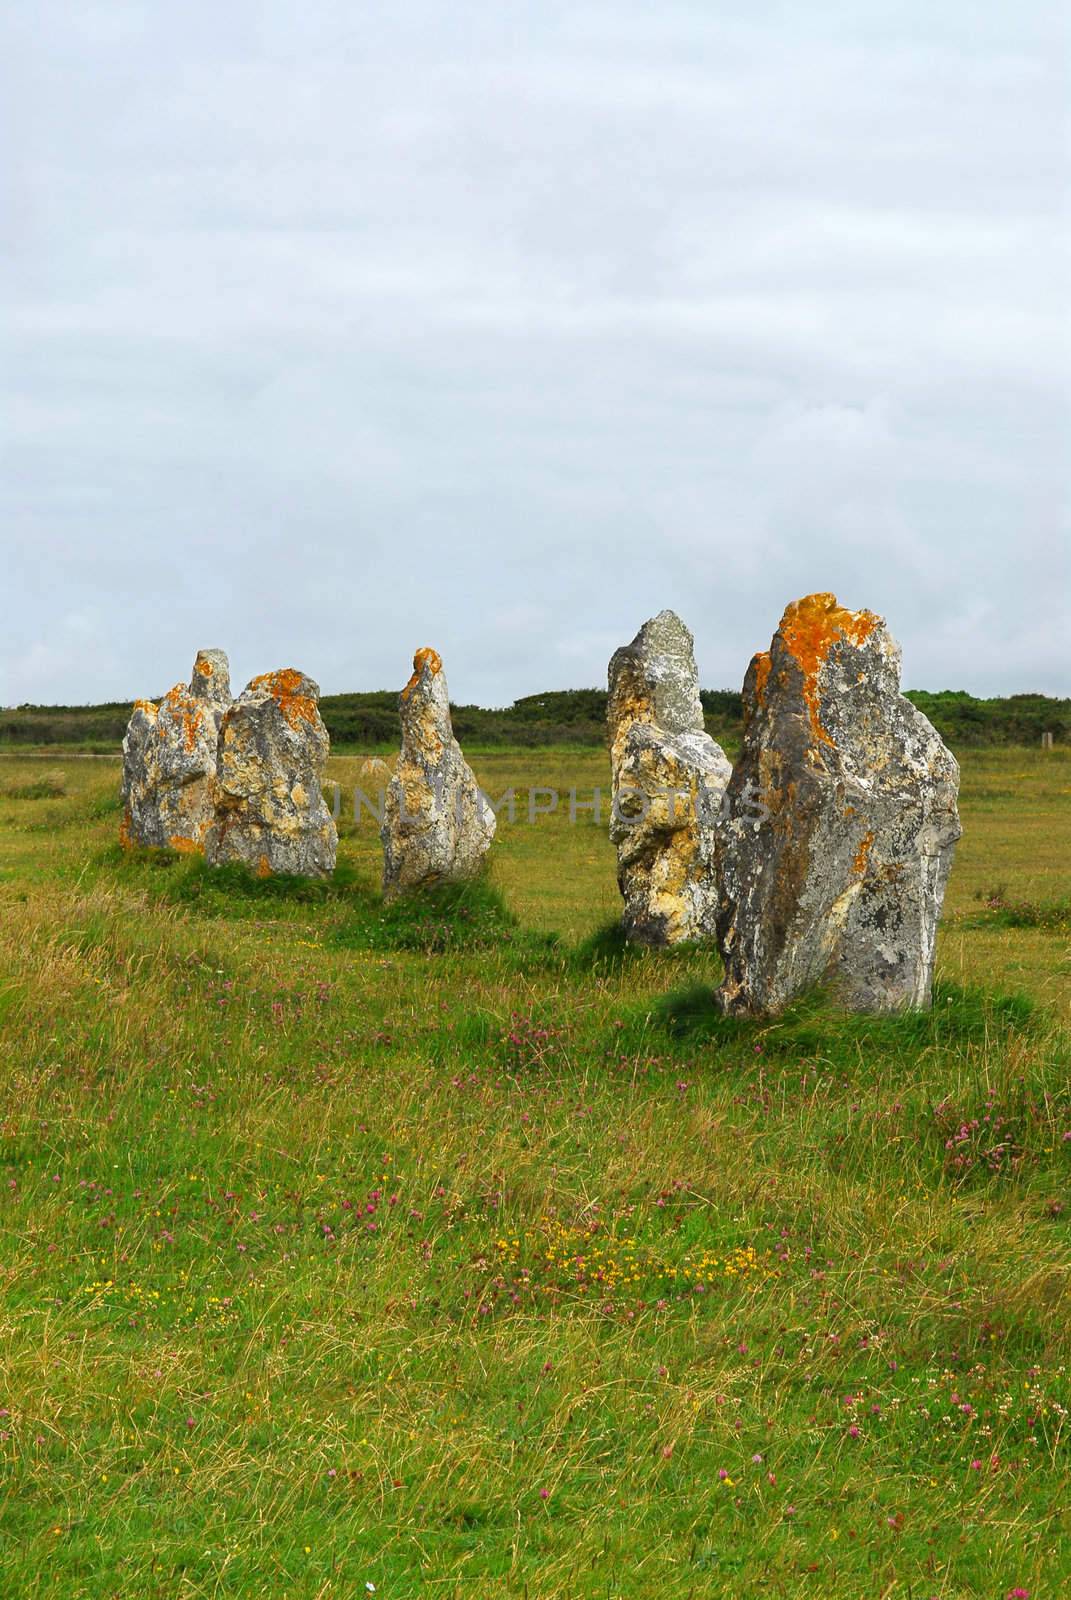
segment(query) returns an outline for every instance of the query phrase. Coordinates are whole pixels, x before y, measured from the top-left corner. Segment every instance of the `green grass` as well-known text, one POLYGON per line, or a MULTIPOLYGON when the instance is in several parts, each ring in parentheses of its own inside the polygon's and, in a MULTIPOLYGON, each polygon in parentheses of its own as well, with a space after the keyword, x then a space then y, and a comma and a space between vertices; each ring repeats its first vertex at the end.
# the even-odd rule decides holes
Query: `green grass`
POLYGON ((1071 933, 1071 900, 1048 903, 1007 901, 999 892, 990 897, 985 911, 972 920, 971 926, 1013 928, 1037 928, 1052 932, 1071 933))
MULTIPOLYGON (((815 994, 767 1021, 719 1018, 709 1002, 719 971, 711 950, 629 951, 619 940, 612 849, 590 812, 501 825, 487 881, 414 904, 382 905, 374 825, 346 821, 333 883, 281 882, 115 847, 117 763, 66 760, 61 796, 32 798, 35 762, 5 762, 0 789, 0 1034, 3 1043, 0 1595, 69 1600, 151 1597, 400 1597, 881 1596, 896 1600, 1071 1593, 1067 1440, 1071 1128, 1071 980, 1066 933, 1071 765, 1060 752, 982 751, 964 760, 964 836, 950 888, 933 1011, 916 1017, 846 1018, 815 994)), ((475 763, 489 793, 535 786, 606 785, 601 753, 491 753, 475 763)), ((348 789, 361 763, 331 763, 348 789)))

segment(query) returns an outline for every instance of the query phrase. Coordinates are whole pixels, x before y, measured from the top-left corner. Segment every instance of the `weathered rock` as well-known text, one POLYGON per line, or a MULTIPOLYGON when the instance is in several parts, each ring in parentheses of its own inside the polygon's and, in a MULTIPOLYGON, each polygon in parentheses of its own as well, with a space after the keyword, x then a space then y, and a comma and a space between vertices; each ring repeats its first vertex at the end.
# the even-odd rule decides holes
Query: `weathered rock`
POLYGON ((666 610, 644 624, 632 642, 615 653, 609 665, 608 726, 611 756, 613 797, 610 834, 618 853, 618 881, 624 901, 623 925, 631 941, 659 946, 714 935, 717 899, 714 865, 719 811, 731 769, 723 750, 704 730, 692 635, 676 613, 666 610))
POLYGON ((954 847, 961 831, 957 812, 958 766, 927 718, 900 694, 900 650, 882 618, 868 611, 849 612, 831 594, 816 594, 789 605, 768 651, 753 658, 744 685, 745 727, 742 752, 731 779, 719 858, 718 940, 726 971, 718 1002, 728 1012, 774 1012, 811 985, 825 984, 845 1007, 859 1012, 922 1008, 930 1002, 936 931, 954 847))
POLYGON ((179 683, 159 702, 137 700, 123 743, 122 795, 124 812, 120 835, 124 845, 143 845, 199 853, 214 813, 214 784, 219 726, 231 698, 227 655, 219 649, 198 652, 189 686, 179 683))
POLYGON ((461 881, 477 875, 496 830, 495 814, 464 757, 452 729, 447 686, 440 657, 434 649, 424 648, 415 652, 412 676, 399 697, 403 741, 394 774, 386 790, 381 838, 384 849, 384 892, 389 898, 443 881, 461 881))
POLYGON ((215 818, 204 843, 209 864, 241 861, 262 876, 277 874, 325 877, 334 869, 338 834, 321 787, 330 741, 318 711, 319 687, 301 671, 291 668, 256 676, 222 718, 218 745, 215 818))

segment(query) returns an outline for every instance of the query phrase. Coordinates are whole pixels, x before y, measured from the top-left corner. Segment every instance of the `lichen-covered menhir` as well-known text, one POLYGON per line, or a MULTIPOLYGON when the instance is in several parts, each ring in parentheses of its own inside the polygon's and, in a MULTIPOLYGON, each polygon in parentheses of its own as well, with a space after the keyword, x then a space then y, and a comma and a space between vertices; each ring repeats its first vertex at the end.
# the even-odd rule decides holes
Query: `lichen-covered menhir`
POLYGON ((478 874, 495 833, 495 812, 478 784, 453 733, 447 686, 440 655, 426 646, 415 652, 412 675, 398 697, 403 737, 395 771, 386 789, 381 837, 384 851, 383 891, 389 899, 439 883, 464 881, 478 874))
POLYGON ((825 984, 848 1010, 881 1011, 926 1007, 930 1002, 937 925, 960 824, 957 811, 958 765, 928 720, 900 692, 900 650, 882 618, 869 611, 849 612, 830 594, 820 592, 788 605, 769 651, 754 656, 744 681, 744 743, 726 795, 728 816, 719 835, 718 943, 726 969, 718 1000, 726 1012, 775 1013, 805 989, 825 984))
POLYGON ((128 847, 136 845, 199 853, 214 815, 217 742, 220 724, 231 699, 228 660, 223 650, 201 650, 196 657, 190 683, 176 685, 158 702, 146 699, 136 701, 123 743, 121 842, 128 847))
POLYGON ((323 793, 323 776, 329 752, 329 737, 318 711, 318 685, 296 668, 287 668, 256 676, 224 715, 220 728, 215 791, 215 814, 205 840, 206 859, 213 865, 235 861, 244 863, 259 875, 293 875, 324 878, 334 870, 338 832, 323 793))
POLYGON ((641 944, 665 945, 714 936, 717 904, 715 866, 718 814, 731 767, 722 749, 705 731, 691 633, 676 614, 666 609, 642 626, 632 642, 616 651, 609 664, 608 727, 612 774, 611 838, 618 849, 618 882, 624 900, 623 923, 628 939, 641 944))

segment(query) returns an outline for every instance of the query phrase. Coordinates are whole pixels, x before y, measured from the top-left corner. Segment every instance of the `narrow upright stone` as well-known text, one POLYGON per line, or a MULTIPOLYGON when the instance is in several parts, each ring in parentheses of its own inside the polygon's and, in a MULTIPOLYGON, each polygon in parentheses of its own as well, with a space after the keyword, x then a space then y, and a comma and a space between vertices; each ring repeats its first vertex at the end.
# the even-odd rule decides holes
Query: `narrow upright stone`
POLYGON ((212 866, 238 860, 262 876, 275 874, 326 877, 334 869, 338 834, 323 794, 323 775, 329 751, 329 737, 318 711, 319 687, 301 671, 291 668, 256 676, 224 715, 219 733, 216 814, 205 840, 206 858, 212 866))
POLYGON ((927 718, 900 694, 900 650, 882 618, 868 611, 850 612, 822 592, 788 605, 769 651, 754 656, 744 682, 744 743, 728 791, 728 812, 719 856, 720 898, 717 936, 726 972, 718 1000, 726 1012, 777 1012, 799 991, 824 983, 846 1008, 864 1012, 926 1007, 930 1001, 937 925, 960 823, 957 810, 958 766, 927 718))
POLYGON ((617 650, 609 664, 608 724, 613 794, 610 834, 618 853, 618 882, 624 901, 623 923, 628 937, 639 944, 662 945, 714 936, 717 896, 714 869, 719 809, 732 768, 720 746, 705 732, 692 635, 677 615, 666 609, 642 626, 632 643, 617 650))
POLYGON ((403 742, 394 775, 386 790, 381 838, 384 850, 383 893, 389 898, 442 881, 461 881, 477 875, 495 833, 496 816, 465 759, 452 730, 447 686, 439 654, 429 647, 415 652, 412 676, 399 697, 403 742))
POLYGON ((137 700, 123 742, 122 798, 124 807, 120 836, 124 846, 140 845, 198 853, 203 850, 205 835, 213 817, 218 729, 231 697, 227 655, 221 650, 199 651, 189 685, 177 684, 158 702, 137 700))

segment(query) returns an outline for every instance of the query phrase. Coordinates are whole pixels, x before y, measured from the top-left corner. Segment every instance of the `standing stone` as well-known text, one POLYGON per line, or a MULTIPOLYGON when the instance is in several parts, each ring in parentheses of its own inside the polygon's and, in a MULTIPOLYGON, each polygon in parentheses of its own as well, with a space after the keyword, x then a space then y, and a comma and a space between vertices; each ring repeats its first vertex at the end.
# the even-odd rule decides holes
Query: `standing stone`
POLYGON ((718 816, 732 768, 720 746, 705 732, 692 635, 678 615, 666 609, 642 626, 632 643, 617 650, 609 664, 608 725, 612 772, 611 840, 617 845, 619 886, 624 900, 623 924, 630 941, 661 946, 714 935, 717 903, 714 869, 718 816))
POLYGON ((338 834, 323 795, 323 775, 329 751, 329 737, 318 711, 319 687, 301 671, 291 668, 256 676, 224 715, 218 738, 216 816, 204 842, 208 863, 243 862, 261 876, 276 874, 325 877, 334 869, 338 834))
POLYGON ((122 798, 125 809, 119 835, 124 846, 142 845, 200 854, 214 814, 214 786, 218 732, 223 715, 231 701, 228 659, 222 650, 202 650, 196 657, 190 684, 176 684, 160 702, 137 700, 123 742, 122 798))
POLYGON ((955 844, 961 833, 957 809, 958 765, 928 720, 899 692, 901 651, 879 615, 842 609, 833 595, 819 593, 788 605, 768 652, 754 656, 744 682, 744 744, 731 781, 719 860, 721 893, 717 936, 726 971, 718 1001, 725 1012, 775 1013, 796 994, 824 983, 847 1009, 870 1012, 926 1007, 930 1003, 936 931, 955 844))
POLYGON ((386 790, 381 838, 384 849, 383 893, 389 898, 442 881, 461 881, 477 875, 496 830, 495 814, 464 757, 452 729, 447 686, 439 654, 429 647, 415 652, 412 676, 399 697, 403 741, 394 774, 386 790))

